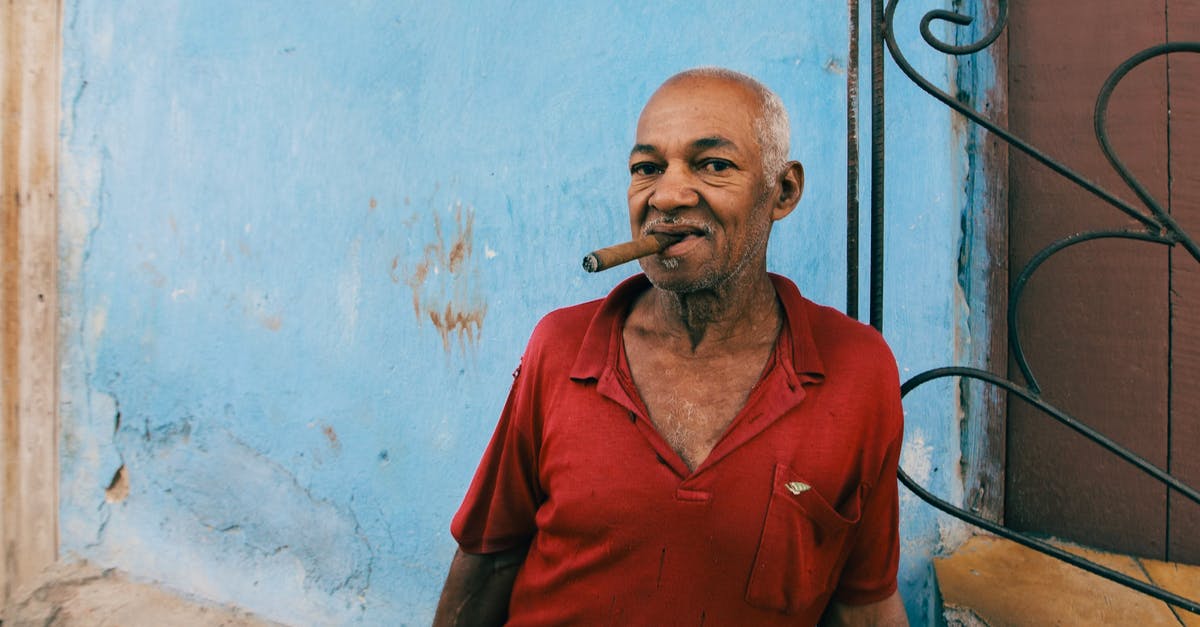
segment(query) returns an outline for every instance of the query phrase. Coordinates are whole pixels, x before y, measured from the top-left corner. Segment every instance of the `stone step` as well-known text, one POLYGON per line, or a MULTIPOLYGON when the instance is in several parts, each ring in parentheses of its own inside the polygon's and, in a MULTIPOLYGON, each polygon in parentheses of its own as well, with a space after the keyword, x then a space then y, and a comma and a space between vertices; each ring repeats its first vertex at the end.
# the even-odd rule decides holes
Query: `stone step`
MULTIPOLYGON (((1158 625, 1200 627, 1200 615, 1177 608, 1013 542, 990 535, 976 535, 947 557, 935 559, 934 564, 948 625, 968 626, 1133 625, 1139 627, 1158 625)), ((1057 546, 1117 571, 1158 586, 1187 599, 1200 600, 1200 566, 1184 565, 1103 552, 1055 541, 1057 546)))

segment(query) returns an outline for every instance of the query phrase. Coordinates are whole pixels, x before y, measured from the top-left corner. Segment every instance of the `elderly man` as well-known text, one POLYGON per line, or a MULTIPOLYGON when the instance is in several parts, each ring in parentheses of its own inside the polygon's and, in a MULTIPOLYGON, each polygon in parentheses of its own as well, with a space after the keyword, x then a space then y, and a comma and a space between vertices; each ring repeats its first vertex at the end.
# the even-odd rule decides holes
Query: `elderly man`
POLYGON ((879 333, 837 312, 804 299, 790 281, 765 270, 770 227, 795 209, 803 188, 803 168, 787 158, 789 123, 778 97, 752 78, 725 69, 703 68, 675 75, 660 87, 642 111, 630 157, 629 214, 633 234, 667 233, 682 238, 659 254, 641 260, 644 273, 625 281, 604 299, 552 312, 537 324, 495 433, 451 529, 460 546, 452 564, 434 624, 567 625, 686 625, 907 624, 895 584, 899 550, 896 468, 901 444, 902 416, 895 362, 879 333))

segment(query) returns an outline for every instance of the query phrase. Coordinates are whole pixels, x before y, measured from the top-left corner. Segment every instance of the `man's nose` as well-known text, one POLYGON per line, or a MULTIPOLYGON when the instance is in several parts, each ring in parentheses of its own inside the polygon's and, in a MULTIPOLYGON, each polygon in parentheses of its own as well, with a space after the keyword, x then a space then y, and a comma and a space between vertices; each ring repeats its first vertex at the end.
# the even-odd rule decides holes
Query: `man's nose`
POLYGON ((687 168, 679 167, 668 167, 655 183, 649 202, 651 206, 660 211, 667 212, 677 211, 681 209, 693 207, 698 203, 699 199, 694 175, 687 168))

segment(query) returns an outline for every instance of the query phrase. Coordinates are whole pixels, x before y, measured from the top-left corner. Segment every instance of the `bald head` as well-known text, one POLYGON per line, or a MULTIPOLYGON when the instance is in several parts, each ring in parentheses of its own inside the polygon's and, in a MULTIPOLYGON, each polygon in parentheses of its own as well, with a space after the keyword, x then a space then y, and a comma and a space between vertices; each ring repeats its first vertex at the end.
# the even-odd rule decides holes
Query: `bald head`
POLYGON ((753 126, 762 156, 764 173, 771 180, 782 172, 788 159, 790 128, 787 112, 778 96, 761 82, 745 74, 721 67, 700 67, 683 71, 668 78, 656 92, 674 86, 689 84, 699 85, 708 82, 720 82, 737 85, 746 91, 753 99, 757 106, 753 126))

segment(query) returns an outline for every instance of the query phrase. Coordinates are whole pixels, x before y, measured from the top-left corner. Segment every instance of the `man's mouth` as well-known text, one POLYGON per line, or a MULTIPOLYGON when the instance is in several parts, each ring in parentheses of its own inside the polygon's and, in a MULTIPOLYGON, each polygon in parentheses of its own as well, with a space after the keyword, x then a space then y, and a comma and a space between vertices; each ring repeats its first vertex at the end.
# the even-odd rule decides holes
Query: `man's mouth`
POLYGON ((680 224, 659 224, 648 230, 649 233, 667 235, 678 239, 661 252, 659 256, 672 257, 681 256, 689 251, 708 235, 708 231, 699 226, 680 224))

